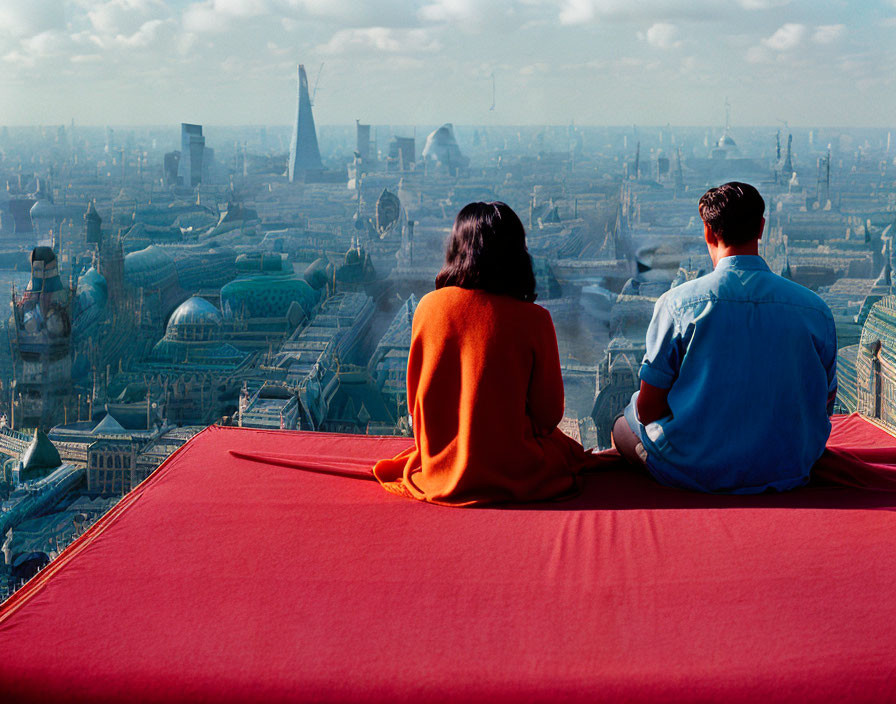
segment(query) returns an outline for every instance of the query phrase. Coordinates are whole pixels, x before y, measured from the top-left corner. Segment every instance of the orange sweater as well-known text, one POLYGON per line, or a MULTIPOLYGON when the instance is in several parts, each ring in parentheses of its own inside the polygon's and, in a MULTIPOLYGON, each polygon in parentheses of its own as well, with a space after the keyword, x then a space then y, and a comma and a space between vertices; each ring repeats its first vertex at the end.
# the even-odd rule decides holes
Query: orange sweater
POLYGON ((542 307, 506 296, 448 286, 422 297, 414 315, 407 379, 409 408, 412 414, 416 445, 393 459, 378 461, 373 473, 387 490, 409 497, 445 505, 472 505, 498 502, 546 500, 571 491, 576 485, 576 473, 588 462, 583 447, 556 429, 564 410, 564 394, 555 332, 550 314, 542 307))

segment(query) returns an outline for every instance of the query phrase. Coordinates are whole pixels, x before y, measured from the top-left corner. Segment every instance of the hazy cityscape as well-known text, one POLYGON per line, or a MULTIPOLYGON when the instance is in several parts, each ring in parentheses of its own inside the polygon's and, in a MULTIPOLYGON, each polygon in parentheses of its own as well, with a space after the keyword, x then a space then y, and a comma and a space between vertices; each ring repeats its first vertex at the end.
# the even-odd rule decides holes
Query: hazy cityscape
MULTIPOLYGON (((642 111, 644 124, 608 127, 567 124, 452 124, 450 113, 429 124, 373 124, 360 100, 335 124, 316 124, 316 97, 324 65, 283 69, 279 114, 294 113, 290 125, 229 126, 192 124, 82 126, 79 122, 0 127, 0 290, 10 303, 0 332, 0 598, 4 598, 53 558, 199 430, 214 423, 255 428, 410 436, 405 380, 411 325, 417 301, 432 289, 455 213, 467 202, 501 200, 512 206, 524 222, 537 279, 538 303, 550 311, 557 329, 566 396, 563 430, 587 447, 608 448, 611 423, 636 389, 645 333, 656 300, 664 291, 711 269, 696 202, 707 187, 731 180, 750 181, 767 199, 767 224, 760 251, 774 271, 820 293, 835 314, 840 350, 838 412, 860 411, 887 424, 896 422, 895 361, 880 342, 896 335, 896 306, 890 296, 896 215, 896 141, 888 128, 744 126, 724 92, 713 97, 712 124, 688 127, 663 124, 666 116, 642 111)), ((844 25, 824 24, 809 35, 804 25, 784 25, 758 48, 786 54, 804 40, 825 47, 842 35, 844 25)), ((479 72, 475 82, 478 115, 507 114, 496 72, 479 72)), ((673 24, 657 23, 638 39, 656 48, 677 49, 682 43, 673 24)))

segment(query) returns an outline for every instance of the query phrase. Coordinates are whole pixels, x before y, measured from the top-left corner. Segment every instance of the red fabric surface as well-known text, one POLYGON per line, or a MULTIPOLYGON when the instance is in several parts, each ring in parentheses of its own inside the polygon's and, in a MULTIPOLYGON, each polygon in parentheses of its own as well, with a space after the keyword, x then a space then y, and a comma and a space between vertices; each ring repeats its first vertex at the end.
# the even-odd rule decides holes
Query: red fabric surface
MULTIPOLYGON (((459 509, 438 507, 390 495, 372 481, 358 481, 375 459, 394 455, 409 443, 402 439, 256 431, 213 427, 198 435, 0 610, 0 700, 44 702, 433 701, 891 701, 896 699, 896 494, 819 484, 785 494, 711 496, 664 488, 642 475, 608 468, 587 477, 583 494, 571 501, 512 508, 459 509)), ((831 446, 883 487, 896 470, 896 439, 856 417, 837 419, 831 446)))

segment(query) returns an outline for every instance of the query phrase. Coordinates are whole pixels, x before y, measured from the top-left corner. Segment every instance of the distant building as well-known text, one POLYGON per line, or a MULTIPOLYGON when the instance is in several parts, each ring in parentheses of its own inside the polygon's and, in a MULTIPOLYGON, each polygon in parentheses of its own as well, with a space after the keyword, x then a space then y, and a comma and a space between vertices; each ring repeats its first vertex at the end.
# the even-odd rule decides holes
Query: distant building
POLYGON ((356 151, 360 159, 367 162, 372 157, 370 133, 371 135, 371 125, 367 124, 362 124, 356 119, 356 136, 357 138, 356 151))
POLYGON ((299 428, 299 408, 297 394, 285 385, 273 383, 265 383, 259 390, 246 401, 245 407, 239 413, 238 424, 242 427, 262 428, 273 430, 293 430, 299 428))
POLYGON ((414 314, 418 301, 417 297, 412 294, 399 309, 377 346, 368 364, 368 368, 382 394, 391 409, 397 409, 402 405, 406 406, 407 386, 407 367, 411 341, 411 332, 414 314))
MULTIPOLYGON (((874 304, 864 324, 855 359, 856 411, 882 422, 892 428, 896 429, 896 296, 887 296, 874 304)), ((847 407, 851 400, 852 388, 847 388, 839 395, 841 405, 847 407)), ((845 375, 839 377, 840 381, 851 386, 848 367, 845 375)))
POLYGON ((298 70, 297 100, 296 117, 290 145, 288 167, 288 178, 291 183, 303 172, 323 169, 314 123, 306 73, 303 65, 299 65, 298 70))
POLYGON ((422 153, 423 160, 429 165, 446 169, 451 173, 456 173, 458 169, 466 168, 469 164, 469 159, 462 154, 455 137, 452 123, 446 123, 428 135, 422 153))
POLYGON ((596 430, 598 447, 602 449, 610 448, 612 426, 616 418, 624 409, 639 386, 638 372, 645 352, 645 344, 642 340, 637 342, 621 337, 612 339, 608 346, 605 357, 598 366, 597 392, 591 414, 596 430))
POLYGON ((351 361, 366 339, 374 309, 373 299, 362 293, 343 292, 334 294, 325 300, 316 316, 308 325, 297 330, 282 346, 274 361, 274 366, 285 371, 285 381, 289 387, 298 389, 300 428, 307 430, 324 430, 330 405, 339 390, 339 370, 342 364, 351 361))
POLYGON ((178 163, 178 183, 183 186, 191 188, 199 184, 202 180, 205 145, 205 139, 202 133, 202 125, 181 123, 181 151, 178 163))
POLYGON ((148 475, 145 471, 138 470, 136 459, 136 449, 122 428, 122 437, 98 440, 90 445, 87 452, 87 480, 89 493, 105 496, 120 496, 130 491, 148 475))
POLYGON ((402 171, 409 170, 415 163, 416 157, 415 153, 416 147, 416 143, 414 137, 400 137, 396 136, 390 141, 388 155, 390 167, 402 171))
POLYGON ((165 185, 172 186, 177 185, 178 181, 179 163, 181 155, 181 151, 173 151, 165 154, 163 160, 163 172, 165 185))
POLYGON ((33 224, 31 218, 31 209, 37 201, 29 197, 17 197, 11 198, 8 202, 8 207, 12 217, 14 234, 19 235, 31 234, 34 230, 33 224))
POLYGON ((59 467, 62 463, 59 452, 43 431, 36 429, 33 440, 22 455, 14 472, 15 483, 19 484, 43 478, 59 467))
POLYGON ((85 242, 89 245, 96 245, 100 244, 102 237, 102 220, 97 211, 92 200, 88 205, 87 209, 83 217, 85 225, 85 242))
POLYGON ((64 406, 69 400, 72 382, 71 319, 71 290, 64 287, 60 278, 56 255, 50 247, 35 247, 31 255, 31 279, 24 293, 13 300, 13 334, 11 342, 21 364, 21 374, 16 388, 15 423, 27 427, 49 427, 64 419, 64 406))
POLYGON ((843 347, 838 350, 836 369, 837 367, 838 390, 834 408, 834 412, 840 414, 847 414, 856 412, 858 405, 858 385, 856 365, 859 348, 859 344, 843 347))

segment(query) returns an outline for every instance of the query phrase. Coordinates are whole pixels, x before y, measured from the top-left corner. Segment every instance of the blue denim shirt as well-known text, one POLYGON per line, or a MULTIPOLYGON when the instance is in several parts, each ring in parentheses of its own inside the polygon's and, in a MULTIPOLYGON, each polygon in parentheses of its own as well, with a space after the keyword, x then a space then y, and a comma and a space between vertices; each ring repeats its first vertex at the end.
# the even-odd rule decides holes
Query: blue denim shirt
POLYGON ((831 430, 826 401, 836 390, 836 335, 833 317, 824 301, 812 291, 772 273, 760 256, 734 256, 721 259, 713 272, 669 290, 658 299, 646 337, 646 352, 639 374, 641 381, 668 391, 668 403, 671 414, 645 426, 638 421, 635 393, 624 415, 648 452, 647 466, 657 480, 668 485, 707 492, 756 493, 769 489, 788 490, 808 481, 810 468, 822 453, 831 430))

